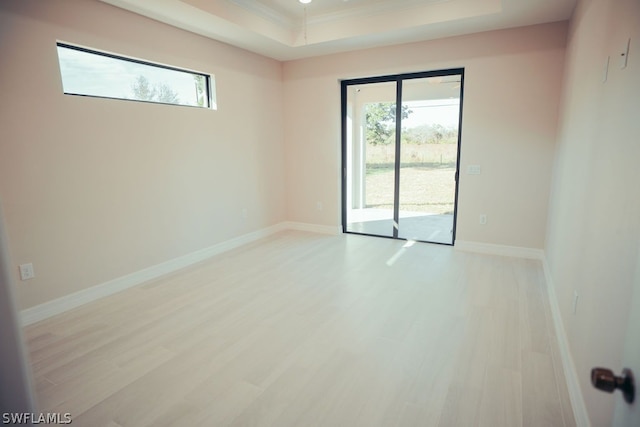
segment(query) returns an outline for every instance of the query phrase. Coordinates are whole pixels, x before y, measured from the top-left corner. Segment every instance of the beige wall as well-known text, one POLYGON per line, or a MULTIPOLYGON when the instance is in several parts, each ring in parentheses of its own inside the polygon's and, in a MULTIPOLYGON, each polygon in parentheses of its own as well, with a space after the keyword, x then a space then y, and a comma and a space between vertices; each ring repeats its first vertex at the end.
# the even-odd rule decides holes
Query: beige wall
POLYGON ((13 272, 21 308, 27 308, 119 277, 285 220, 285 208, 281 63, 182 31, 96 1, 4 1, 0 3, 0 191, 4 204, 12 265, 33 261, 37 278, 20 283, 16 267, 13 272), (60 40, 136 57, 215 74, 218 111, 62 95, 55 41, 60 40), (247 208, 248 218, 242 219, 242 209, 247 208))
POLYGON ((462 138, 462 171, 470 164, 482 165, 481 176, 461 175, 459 199, 458 240, 542 249, 544 241, 548 199, 564 59, 566 23, 556 23, 397 46, 379 48, 288 62, 284 64, 284 79, 287 209, 290 221, 340 226, 340 99, 339 80, 351 78, 459 67, 465 67, 465 83, 462 138), (480 226, 478 220, 481 213, 488 215, 488 225, 480 226), (323 210, 317 210, 317 201, 323 204, 323 210))
POLYGON ((4 199, 13 266, 33 261, 37 278, 24 283, 17 280, 20 308, 28 308, 285 220, 332 226, 340 226, 340 196, 339 79, 455 67, 466 68, 462 165, 481 164, 482 176, 461 175, 458 238, 462 240, 535 248, 543 246, 549 184, 567 25, 559 23, 356 52, 282 63, 185 32, 96 1, 7 1, 0 3, 0 56, 5 59, 0 70, 0 129, 0 194, 4 199), (218 111, 62 95, 55 46, 58 40, 215 74, 218 111), (480 227, 477 216, 488 214, 488 224, 480 227), (248 209, 248 219, 242 219, 242 208, 248 209))
POLYGON ((573 19, 568 42, 565 83, 552 192, 546 251, 565 328, 591 422, 595 426, 609 425, 614 401, 622 397, 606 395, 592 388, 589 381, 590 368, 603 365, 619 372, 635 272, 637 267, 640 241, 640 170, 637 163, 640 158, 640 121, 637 116, 640 110, 640 4, 637 0, 581 1, 573 19), (633 37, 627 69, 620 69, 618 61, 622 49, 628 37, 633 37), (607 56, 611 57, 607 82, 602 83, 603 70, 607 56), (579 299, 576 313, 572 314, 573 291, 578 291, 579 299))
POLYGON ((4 199, 13 265, 33 261, 37 277, 18 286, 19 305, 24 309, 285 220, 332 226, 340 226, 340 178, 339 79, 457 67, 466 68, 458 239, 542 249, 567 26, 561 23, 505 30, 281 63, 215 42, 94 1, 5 1, 0 6, 0 54, 4 57, 0 82, 3 100, 0 106, 0 194, 4 199), (55 46, 56 39, 215 74, 219 111, 67 96, 62 95, 55 46), (481 164, 482 176, 463 174, 468 164, 481 164), (482 227, 477 221, 480 213, 488 214, 488 224, 482 227), (240 214, 245 207, 250 215, 245 221, 240 214))

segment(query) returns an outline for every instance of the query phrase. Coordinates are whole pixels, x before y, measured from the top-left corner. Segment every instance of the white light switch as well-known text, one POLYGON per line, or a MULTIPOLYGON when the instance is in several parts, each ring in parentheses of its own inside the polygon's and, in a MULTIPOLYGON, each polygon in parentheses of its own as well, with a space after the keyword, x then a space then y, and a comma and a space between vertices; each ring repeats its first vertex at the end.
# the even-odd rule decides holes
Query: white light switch
POLYGON ((19 265, 20 278, 24 281, 25 280, 31 279, 35 277, 35 275, 32 263, 26 263, 28 264, 23 264, 19 265))

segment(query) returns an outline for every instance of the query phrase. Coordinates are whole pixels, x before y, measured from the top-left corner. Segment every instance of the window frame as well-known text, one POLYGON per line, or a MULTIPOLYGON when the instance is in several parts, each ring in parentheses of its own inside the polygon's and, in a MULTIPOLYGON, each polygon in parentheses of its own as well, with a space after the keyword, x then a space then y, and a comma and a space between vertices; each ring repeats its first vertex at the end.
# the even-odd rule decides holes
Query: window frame
POLYGON ((215 78, 213 74, 203 72, 150 61, 146 60, 99 50, 57 40, 56 43, 56 52, 58 55, 58 66, 60 73, 63 94, 67 95, 128 101, 185 107, 212 110, 217 110, 215 91, 215 78), (88 93, 65 92, 63 72, 58 52, 58 48, 63 48, 70 49, 86 53, 147 66, 167 70, 190 74, 194 76, 201 76, 205 78, 205 105, 191 105, 180 103, 165 102, 152 100, 147 100, 114 96, 96 95, 88 93))
POLYGON ((392 239, 411 240, 399 236, 399 228, 395 227, 392 230, 393 235, 373 234, 348 229, 348 187, 351 182, 348 178, 349 162, 348 149, 348 87, 373 83, 395 83, 395 95, 396 115, 399 119, 395 121, 394 164, 393 215, 393 223, 400 224, 400 206, 399 199, 400 191, 401 157, 402 117, 401 110, 403 103, 403 82, 418 79, 459 75, 460 79, 456 164, 453 202, 454 206, 451 243, 428 240, 415 240, 422 242, 450 246, 454 246, 456 241, 458 211, 459 179, 461 157, 462 127, 465 80, 465 67, 456 68, 378 76, 347 79, 338 80, 340 84, 341 136, 341 203, 342 231, 346 234, 358 234, 392 239))

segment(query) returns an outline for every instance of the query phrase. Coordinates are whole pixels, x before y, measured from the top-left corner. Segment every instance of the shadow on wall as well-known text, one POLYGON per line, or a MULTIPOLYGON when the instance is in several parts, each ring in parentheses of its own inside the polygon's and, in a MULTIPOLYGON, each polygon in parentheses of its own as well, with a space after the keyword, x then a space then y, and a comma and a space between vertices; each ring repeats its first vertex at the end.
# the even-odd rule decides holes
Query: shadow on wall
MULTIPOLYGON (((5 414, 33 413, 35 408, 30 375, 22 333, 19 326, 16 307, 11 280, 10 267, 1 202, 0 203, 0 341, 3 345, 0 354, 0 411, 3 415, 3 424, 5 420, 5 414)), ((28 422, 20 424, 33 425, 28 422)))

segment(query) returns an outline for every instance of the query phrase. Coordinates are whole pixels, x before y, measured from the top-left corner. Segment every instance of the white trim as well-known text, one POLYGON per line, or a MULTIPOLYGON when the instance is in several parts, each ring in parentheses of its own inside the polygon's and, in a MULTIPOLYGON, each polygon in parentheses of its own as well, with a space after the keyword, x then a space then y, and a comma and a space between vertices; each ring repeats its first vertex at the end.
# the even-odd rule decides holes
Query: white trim
POLYGON ((293 30, 297 22, 291 17, 277 11, 259 2, 251 0, 230 0, 231 2, 255 15, 259 16, 283 27, 288 30, 293 30))
POLYGON ((457 249, 463 251, 474 252, 486 254, 512 257, 542 260, 544 257, 544 251, 540 249, 492 244, 477 242, 456 240, 454 246, 457 249))
POLYGON ((258 230, 185 255, 144 269, 53 300, 39 305, 22 310, 20 314, 20 321, 23 326, 29 325, 104 297, 111 295, 202 261, 219 254, 266 237, 288 228, 286 223, 280 223, 273 226, 258 230))
POLYGON ((304 231, 322 234, 338 235, 342 231, 340 227, 293 222, 282 222, 275 225, 252 232, 185 255, 144 269, 41 304, 36 306, 25 309, 20 312, 20 321, 22 326, 26 326, 78 307, 85 304, 130 288, 205 260, 222 253, 261 239, 281 231, 288 230, 304 231))
POLYGON ((543 256, 542 261, 551 312, 558 344, 569 395, 577 427, 591 427, 590 420, 586 408, 583 395, 580 387, 579 378, 574 364, 561 315, 554 284, 548 264, 546 256, 543 256))
POLYGON ((321 234, 338 235, 342 233, 342 226, 332 226, 312 224, 307 223, 293 222, 285 222, 281 224, 285 227, 285 229, 300 231, 303 231, 321 234))
POLYGON ((424 0, 416 0, 406 1, 402 3, 395 1, 390 1, 374 3, 370 6, 362 8, 343 8, 338 10, 315 14, 311 15, 307 21, 308 25, 314 25, 328 23, 345 19, 356 18, 356 19, 369 16, 374 16, 391 11, 396 12, 413 9, 418 13, 421 13, 424 7, 432 7, 433 4, 446 2, 451 0, 429 0, 426 5, 424 0))

